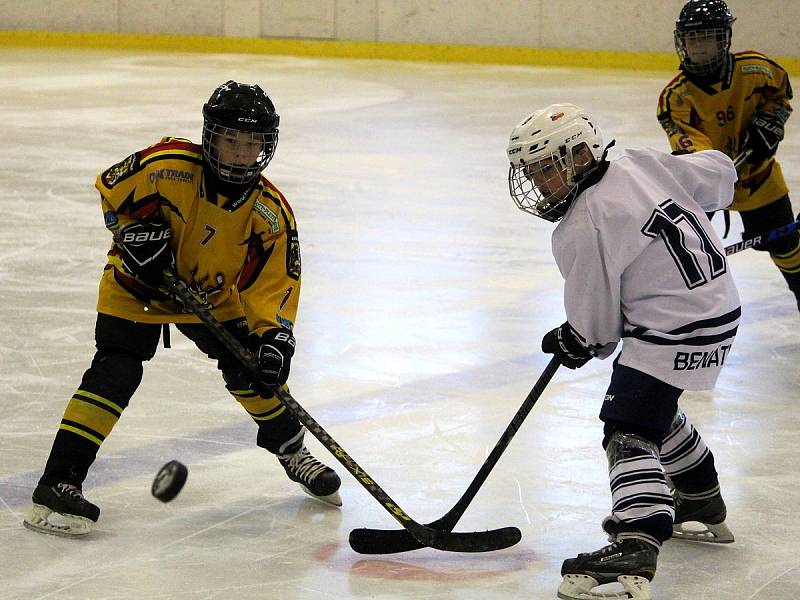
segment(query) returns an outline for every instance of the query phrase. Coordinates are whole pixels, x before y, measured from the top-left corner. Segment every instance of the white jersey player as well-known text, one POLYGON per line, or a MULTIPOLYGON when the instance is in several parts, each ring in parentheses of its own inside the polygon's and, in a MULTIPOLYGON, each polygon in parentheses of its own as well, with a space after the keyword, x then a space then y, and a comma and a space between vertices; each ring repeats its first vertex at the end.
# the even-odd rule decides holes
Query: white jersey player
POLYGON ((713 455, 677 405, 682 391, 712 388, 733 344, 740 316, 740 301, 720 242, 705 214, 730 205, 737 175, 730 157, 713 150, 678 157, 648 149, 629 149, 610 162, 598 126, 583 109, 571 104, 555 104, 531 114, 513 130, 507 151, 510 160, 509 189, 518 208, 557 224, 552 241, 554 257, 565 280, 566 322, 545 335, 541 347, 569 368, 580 368, 593 357, 607 358, 622 340, 601 412, 612 496, 612 514, 602 523, 613 544, 564 562, 559 598, 601 598, 592 588, 618 580, 629 598, 650 599, 649 583, 654 576, 660 544, 673 536, 713 542, 733 542, 732 534, 725 524, 726 508, 720 493, 713 455), (683 528, 689 521, 702 523, 704 527, 683 528), (665 475, 676 489, 669 489, 665 475))

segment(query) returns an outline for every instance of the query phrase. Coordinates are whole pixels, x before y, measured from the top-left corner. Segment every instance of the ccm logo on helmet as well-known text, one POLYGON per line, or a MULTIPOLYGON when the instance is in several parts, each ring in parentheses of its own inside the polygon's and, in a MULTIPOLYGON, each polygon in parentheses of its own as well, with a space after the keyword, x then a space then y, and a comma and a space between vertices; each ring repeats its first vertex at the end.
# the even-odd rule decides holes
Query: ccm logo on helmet
POLYGON ((172 232, 168 229, 164 229, 160 231, 142 232, 123 232, 122 241, 123 244, 128 243, 141 243, 151 241, 169 240, 172 236, 172 232))
POLYGON ((571 142, 581 136, 583 132, 578 132, 573 135, 565 139, 565 143, 571 142))

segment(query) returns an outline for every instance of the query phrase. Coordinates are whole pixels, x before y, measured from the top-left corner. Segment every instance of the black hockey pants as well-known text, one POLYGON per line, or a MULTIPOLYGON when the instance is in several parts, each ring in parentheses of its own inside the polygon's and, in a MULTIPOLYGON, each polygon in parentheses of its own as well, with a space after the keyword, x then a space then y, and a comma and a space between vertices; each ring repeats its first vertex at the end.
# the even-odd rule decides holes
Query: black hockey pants
POLYGON ((694 493, 710 490, 719 484, 713 455, 697 432, 677 405, 683 391, 645 373, 615 362, 611 380, 600 415, 605 424, 603 445, 608 457, 610 485, 612 496, 612 513, 615 518, 662 541, 671 538, 674 513, 673 503, 666 480, 667 476, 679 491, 694 493))
MULTIPOLYGON (((40 482, 49 485, 64 481, 81 487, 100 447, 117 422, 142 380, 143 363, 154 357, 163 325, 139 323, 98 313, 95 331, 96 353, 78 388, 66 408, 40 482)), ((297 437, 302 428, 298 420, 274 398, 262 397, 250 390, 245 372, 233 355, 201 324, 177 324, 178 330, 192 340, 201 351, 217 362, 229 392, 240 402, 258 425, 257 444, 273 453, 291 451, 303 441, 297 437), (291 440, 291 448, 284 447, 291 440)), ((244 318, 223 323, 238 339, 244 340, 248 333, 244 318)))
MULTIPOLYGON (((778 268, 786 281, 790 289, 796 296, 800 309, 800 234, 796 231, 792 233, 774 240, 757 248, 769 252, 772 260, 778 268)), ((739 212, 744 226, 743 238, 747 238, 764 233, 793 222, 795 219, 788 194, 779 199, 763 207, 750 211, 739 212)))

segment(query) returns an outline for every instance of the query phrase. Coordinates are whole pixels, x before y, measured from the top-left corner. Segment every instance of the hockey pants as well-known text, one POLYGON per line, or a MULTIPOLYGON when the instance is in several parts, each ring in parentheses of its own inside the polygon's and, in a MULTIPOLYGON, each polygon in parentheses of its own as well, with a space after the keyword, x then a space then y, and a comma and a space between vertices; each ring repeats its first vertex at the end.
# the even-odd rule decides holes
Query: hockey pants
MULTIPOLYGON (((89 369, 85 372, 80 385, 68 403, 61 421, 40 483, 48 485, 64 482, 81 487, 102 443, 111 432, 142 380, 143 363, 154 357, 163 325, 139 323, 98 313, 95 331, 96 353, 89 369)), ((242 405, 258 426, 257 445, 275 454, 296 451, 302 443, 302 425, 275 397, 263 397, 249 388, 246 372, 231 353, 201 324, 176 324, 177 329, 195 343, 198 348, 210 358, 216 360, 228 390, 242 405)), ((244 341, 248 333, 245 319, 238 319, 223 323, 238 339, 244 341)))
POLYGON ((674 508, 671 493, 666 480, 667 475, 677 490, 689 493, 710 490, 719 484, 713 455, 678 406, 678 399, 683 391, 642 372, 616 363, 600 417, 605 422, 603 446, 608 458, 610 487, 612 495, 612 516, 634 529, 642 530, 662 542, 671 537, 674 517, 674 508))

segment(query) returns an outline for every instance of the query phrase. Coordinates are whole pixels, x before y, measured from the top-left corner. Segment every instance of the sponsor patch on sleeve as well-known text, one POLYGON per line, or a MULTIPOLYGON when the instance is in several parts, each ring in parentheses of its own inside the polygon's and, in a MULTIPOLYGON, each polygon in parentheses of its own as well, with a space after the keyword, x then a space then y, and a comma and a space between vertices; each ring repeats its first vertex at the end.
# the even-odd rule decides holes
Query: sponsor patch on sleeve
POLYGON ((273 211, 259 200, 254 203, 254 210, 270 223, 270 231, 274 234, 279 232, 280 228, 278 217, 273 211))
POLYGON ((771 70, 767 66, 750 64, 751 65, 741 65, 741 72, 747 74, 762 74, 771 79, 773 78, 773 74, 771 70))
POLYGON ((120 162, 114 165, 102 173, 101 179, 106 186, 110 188, 131 175, 139 169, 139 153, 137 152, 129 156, 120 162))

